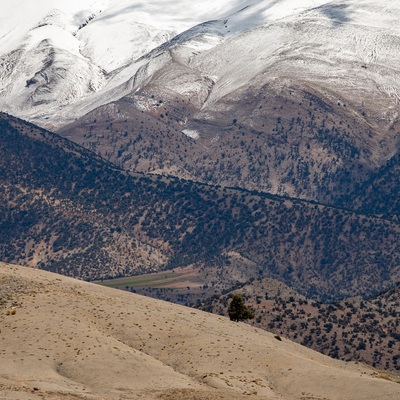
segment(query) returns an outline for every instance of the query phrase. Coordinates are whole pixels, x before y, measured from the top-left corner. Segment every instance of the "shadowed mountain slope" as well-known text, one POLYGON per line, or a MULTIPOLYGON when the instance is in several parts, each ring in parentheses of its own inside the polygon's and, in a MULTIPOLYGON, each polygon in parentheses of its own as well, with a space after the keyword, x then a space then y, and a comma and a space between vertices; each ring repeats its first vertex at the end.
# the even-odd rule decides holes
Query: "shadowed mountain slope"
MULTIPOLYGON (((112 166, 86 150, 56 135, 2 113, 1 118, 1 228, 1 259, 39 267, 86 279, 97 279, 187 265, 195 262, 203 264, 212 263, 220 268, 231 264, 229 252, 234 251, 243 258, 248 279, 261 275, 278 277, 304 293, 321 298, 335 298, 352 294, 373 294, 399 280, 399 254, 398 243, 399 227, 396 222, 312 203, 240 190, 212 187, 178 179, 127 173, 112 166)), ((231 277, 232 287, 236 282, 231 277)))
POLYGON ((385 218, 400 219, 400 154, 395 154, 390 160, 371 176, 365 183, 361 185, 353 192, 349 196, 345 196, 342 202, 343 205, 367 214, 372 214, 381 215, 385 218))

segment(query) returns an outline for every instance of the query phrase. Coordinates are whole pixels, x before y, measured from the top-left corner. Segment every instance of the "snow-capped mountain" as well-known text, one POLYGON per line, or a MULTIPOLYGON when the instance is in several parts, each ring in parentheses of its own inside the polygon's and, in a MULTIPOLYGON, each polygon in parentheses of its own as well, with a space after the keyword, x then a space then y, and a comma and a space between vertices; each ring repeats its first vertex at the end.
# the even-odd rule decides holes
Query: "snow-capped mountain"
POLYGON ((33 3, 28 0, 8 2, 0 0, 3 4, 0 19, 0 109, 46 127, 56 129, 125 168, 153 172, 165 172, 213 183, 231 185, 321 200, 345 193, 398 152, 400 141, 399 105, 400 97, 400 6, 397 0, 303 0, 225 0, 221 1, 201 0, 189 5, 186 1, 93 0, 75 1, 49 0, 33 3), (150 147, 164 134, 173 134, 178 142, 169 140, 156 154, 129 147, 144 133, 150 147), (110 133, 112 120, 123 125, 110 133), (125 141, 119 133, 122 128, 127 135, 125 141), (180 141, 189 139, 182 150, 180 141), (138 118, 143 112, 147 120, 138 118), (139 126, 145 128, 139 135, 139 126))
MULTIPOLYGON (((126 73, 119 79, 113 79, 117 73, 160 45, 169 41, 178 34, 200 23, 229 14, 232 7, 237 8, 240 4, 245 8, 249 2, 227 0, 216 2, 208 0, 201 0, 189 5, 186 1, 153 0, 149 1, 119 0, 115 1, 103 0, 47 0, 36 2, 25 0, 9 2, 2 0, 0 22, 0 108, 37 121, 43 118, 59 118, 63 106, 69 105, 102 89, 112 87, 126 79, 126 73)), ((129 69, 132 74, 138 66, 129 69)))
MULTIPOLYGON (((191 70, 193 75, 206 81, 206 88, 195 83, 173 81, 174 89, 179 92, 206 90, 208 102, 213 102, 249 82, 258 75, 274 76, 278 79, 295 78, 325 83, 329 80, 329 90, 344 86, 346 92, 357 96, 357 102, 367 101, 364 90, 380 93, 390 118, 395 118, 397 112, 393 109, 398 99, 398 86, 399 6, 397 1, 356 0, 335 1, 317 0, 268 0, 222 1, 200 0, 196 2, 156 0, 145 1, 133 0, 45 0, 38 2, 23 0, 8 2, 2 0, 0 22, 0 109, 33 120, 43 125, 46 118, 57 125, 83 114, 100 105, 134 91, 174 58, 191 70), (210 84, 214 87, 208 99, 210 84)), ((162 83, 169 88, 171 84, 167 81, 162 83)))

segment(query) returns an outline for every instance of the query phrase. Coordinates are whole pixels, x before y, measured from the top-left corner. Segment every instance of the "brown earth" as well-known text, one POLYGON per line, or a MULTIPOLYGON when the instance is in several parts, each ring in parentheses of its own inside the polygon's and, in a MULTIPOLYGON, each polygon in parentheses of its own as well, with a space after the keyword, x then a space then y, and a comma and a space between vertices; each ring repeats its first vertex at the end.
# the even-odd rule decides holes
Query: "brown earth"
POLYGON ((284 400, 339 399, 397 399, 400 394, 400 385, 373 369, 360 364, 346 363, 334 360, 287 340, 277 340, 273 334, 242 323, 235 323, 224 317, 209 314, 196 310, 79 281, 42 271, 2 263, 0 269, 1 329, 0 398, 27 400, 43 398, 56 400, 69 399, 236 399, 252 398, 284 400))
MULTIPOLYGON (((348 361, 361 361, 378 368, 400 372, 400 284, 374 297, 351 297, 339 302, 325 304, 305 297, 280 282, 270 279, 258 279, 244 286, 236 291, 242 295, 248 305, 254 310, 255 318, 251 323, 256 326, 266 329, 321 352, 332 357, 348 361)), ((204 304, 203 308, 218 314, 226 314, 227 307, 231 293, 204 304)))

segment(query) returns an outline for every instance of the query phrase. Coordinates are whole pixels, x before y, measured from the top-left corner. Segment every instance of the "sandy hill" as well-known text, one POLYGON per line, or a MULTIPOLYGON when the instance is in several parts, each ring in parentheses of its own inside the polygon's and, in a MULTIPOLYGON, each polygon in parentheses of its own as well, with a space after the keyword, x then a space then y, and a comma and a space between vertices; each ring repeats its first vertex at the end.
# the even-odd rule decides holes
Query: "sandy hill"
POLYGON ((331 359, 284 339, 280 342, 272 334, 241 323, 233 323, 226 318, 164 302, 71 279, 47 272, 0 263, 0 353, 0 399, 32 399, 242 399, 246 398, 280 400, 353 399, 399 399, 400 385, 382 377, 377 371, 358 364, 345 363, 331 359))
MULTIPOLYGON (((390 289, 372 297, 364 296, 349 297, 339 302, 322 303, 303 296, 283 283, 269 278, 260 278, 246 284, 232 292, 205 301, 199 308, 220 315, 227 315, 227 310, 230 299, 234 293, 240 293, 245 300, 246 304, 254 309, 255 317, 251 322, 252 325, 265 329, 337 359, 363 362, 377 368, 394 371, 400 376, 400 282, 390 289)), ((156 294, 155 298, 164 299, 168 296, 174 301, 179 301, 168 293, 145 288, 136 292, 140 294, 151 295, 156 294)))

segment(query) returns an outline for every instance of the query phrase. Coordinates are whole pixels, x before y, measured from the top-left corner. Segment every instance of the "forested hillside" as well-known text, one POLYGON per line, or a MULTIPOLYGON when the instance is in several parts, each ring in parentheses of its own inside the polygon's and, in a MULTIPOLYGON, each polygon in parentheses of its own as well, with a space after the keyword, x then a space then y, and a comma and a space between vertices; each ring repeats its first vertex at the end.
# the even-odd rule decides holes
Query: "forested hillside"
POLYGON ((381 290, 399 279, 399 252, 398 243, 399 227, 396 222, 351 211, 298 200, 242 190, 209 186, 174 178, 139 174, 128 174, 80 147, 56 135, 2 113, 1 118, 1 231, 1 260, 40 267, 85 279, 94 279, 132 274, 198 263, 207 264, 220 257, 229 264, 229 252, 234 251, 253 263, 247 272, 248 277, 271 276, 281 279, 303 293, 316 298, 333 299, 354 294, 371 294, 381 290))

